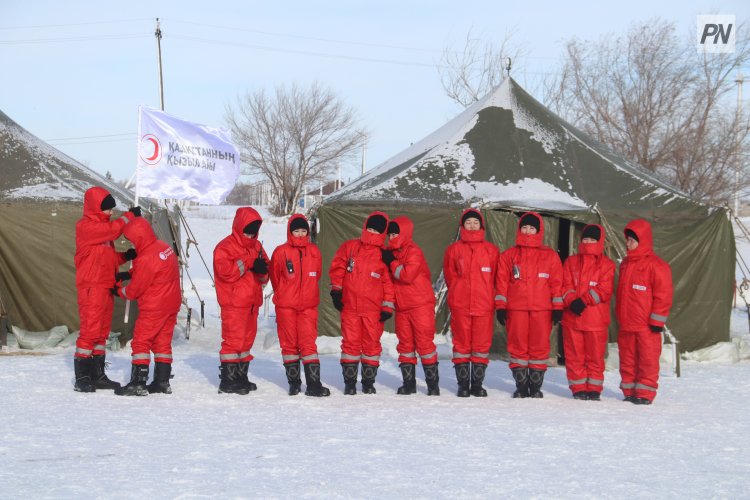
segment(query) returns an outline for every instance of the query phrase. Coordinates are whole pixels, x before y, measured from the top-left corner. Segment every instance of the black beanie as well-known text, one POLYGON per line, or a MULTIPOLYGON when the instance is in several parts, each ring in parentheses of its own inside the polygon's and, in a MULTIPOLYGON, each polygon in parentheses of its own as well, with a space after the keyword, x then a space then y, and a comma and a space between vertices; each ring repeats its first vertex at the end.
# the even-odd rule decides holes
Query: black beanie
POLYGON ((520 218, 519 228, 525 226, 533 226, 539 233, 540 229, 540 221, 538 217, 530 213, 526 213, 520 218))
POLYGON ((585 227, 582 233, 581 239, 587 238, 591 238, 597 241, 601 240, 601 231, 599 227, 594 225, 590 225, 585 227))
POLYGON ((398 224, 394 221, 390 221, 388 224, 387 233, 390 234, 400 234, 400 228, 398 224))
POLYGON ((630 229, 626 229, 625 231, 625 235, 626 239, 629 237, 633 239, 638 242, 639 242, 639 239, 637 235, 634 231, 630 229))
POLYGON ((256 220, 246 225, 243 230, 244 233, 250 235, 257 235, 259 231, 262 221, 260 220, 256 220))
POLYGON ((367 220, 365 228, 370 228, 374 229, 381 234, 385 232, 387 227, 387 219, 382 215, 377 214, 369 217, 367 220))
POLYGON ((108 194, 102 201, 100 205, 100 209, 103 211, 111 209, 115 209, 116 203, 114 199, 111 194, 108 194))
POLYGON ((309 231, 309 225, 307 221, 304 217, 296 217, 291 221, 290 226, 290 232, 292 232, 299 229, 303 229, 309 231))
POLYGON ((463 225, 467 219, 472 218, 479 220, 480 224, 480 228, 482 228, 483 227, 481 214, 477 211, 473 210, 468 210, 470 211, 465 212, 461 219, 461 225, 463 225))

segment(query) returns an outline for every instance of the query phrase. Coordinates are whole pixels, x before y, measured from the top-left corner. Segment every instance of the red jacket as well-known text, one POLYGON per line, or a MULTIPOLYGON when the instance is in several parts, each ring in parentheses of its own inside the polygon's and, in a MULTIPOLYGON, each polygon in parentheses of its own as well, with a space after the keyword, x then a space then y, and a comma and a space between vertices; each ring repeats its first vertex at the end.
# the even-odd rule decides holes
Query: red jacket
MULTIPOLYGON (((496 295, 495 284, 499 251, 497 247, 484 239, 485 231, 485 224, 482 216, 481 223, 481 229, 474 231, 469 231, 460 225, 459 240, 449 245, 444 255, 443 271, 448 290, 448 304, 450 309, 458 310, 473 316, 483 316, 494 312, 496 295)), ((470 210, 478 212, 474 209, 466 209, 462 215, 470 210)))
POLYGON ((610 299, 614 290, 615 263, 609 258, 603 254, 605 243, 605 232, 603 227, 599 225, 594 225, 600 229, 601 238, 595 243, 579 243, 578 254, 568 257, 563 266, 563 299, 565 310, 562 322, 565 326, 584 331, 595 331, 606 330, 610 322, 610 299), (579 316, 567 309, 576 298, 581 299, 587 306, 579 316))
POLYGON ((102 187, 94 187, 87 190, 84 197, 83 217, 76 222, 76 250, 74 258, 76 270, 76 287, 81 288, 97 287, 112 288, 115 284, 115 275, 118 271, 118 267, 125 262, 122 254, 115 251, 113 241, 121 235, 126 224, 135 217, 128 211, 114 221, 110 221, 110 215, 103 213, 100 207, 102 202, 110 193, 102 187))
POLYGON ((525 235, 521 233, 520 222, 517 229, 516 244, 501 254, 499 261, 496 286, 498 295, 496 306, 499 309, 530 311, 561 310, 563 306, 561 290, 563 278, 562 265, 559 257, 555 251, 542 244, 544 233, 544 225, 540 214, 528 212, 539 219, 540 230, 535 235, 525 235))
POLYGON ((137 300, 139 310, 148 311, 162 311, 166 314, 172 314, 179 310, 181 303, 182 295, 180 285, 180 276, 178 259, 171 246, 157 238, 148 221, 143 218, 137 218, 125 227, 124 236, 133 243, 138 256, 133 260, 133 266, 130 271, 131 279, 127 285, 120 288, 119 294, 123 299, 137 300))
MULTIPOLYGON (((394 290, 389 271, 382 261, 380 250, 385 242, 386 233, 376 234, 368 232, 365 228, 366 220, 360 238, 346 241, 339 248, 334 257, 329 270, 329 275, 331 282, 331 289, 343 291, 344 312, 363 313, 372 313, 382 311, 394 312, 394 290)), ((381 212, 373 212, 368 218, 373 215, 383 215, 387 220, 387 215, 381 212)))
POLYGON ((262 286, 268 282, 268 274, 258 275, 251 271, 256 258, 261 257, 268 263, 268 258, 257 238, 247 238, 242 231, 250 222, 263 221, 257 211, 250 207, 239 207, 236 212, 232 227, 232 233, 218 243, 214 250, 213 261, 217 298, 220 306, 248 308, 252 306, 260 306, 263 302, 263 295, 262 286))
POLYGON ((396 259, 390 263, 394 286, 396 311, 407 311, 414 308, 428 305, 434 308, 435 298, 430 271, 422 251, 412 240, 414 227, 411 220, 404 216, 399 216, 392 220, 400 227, 399 236, 389 240, 388 248, 392 250, 396 259))
POLYGON ((293 220, 299 218, 306 219, 302 214, 296 214, 289 219, 287 230, 287 242, 277 247, 274 251, 271 259, 270 278, 274 290, 273 301, 276 306, 301 310, 318 307, 319 301, 319 291, 318 284, 321 277, 322 267, 322 259, 318 247, 310 241, 309 235, 302 238, 294 237, 289 229, 293 220))
POLYGON ((620 329, 624 331, 638 331, 647 329, 649 325, 663 326, 667 320, 672 304, 673 288, 670 266, 653 252, 653 238, 650 224, 646 220, 639 219, 629 222, 625 229, 631 230, 638 236, 639 244, 635 250, 628 253, 621 263, 616 299, 616 313, 620 329))

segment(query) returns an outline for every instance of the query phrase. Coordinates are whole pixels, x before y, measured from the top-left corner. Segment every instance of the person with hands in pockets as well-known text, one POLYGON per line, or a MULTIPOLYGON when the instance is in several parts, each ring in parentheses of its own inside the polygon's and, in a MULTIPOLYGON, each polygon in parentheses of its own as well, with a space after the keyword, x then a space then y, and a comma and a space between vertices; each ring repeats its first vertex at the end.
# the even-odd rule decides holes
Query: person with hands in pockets
POLYGON ((232 226, 232 233, 217 244, 213 254, 213 264, 217 297, 221 311, 222 335, 222 343, 220 353, 220 378, 219 393, 232 393, 245 395, 257 389, 256 385, 248 380, 249 363, 253 358, 250 352, 256 336, 258 313, 263 301, 263 288, 269 279, 269 260, 258 237, 262 219, 258 212, 251 207, 239 207, 236 212, 232 226))

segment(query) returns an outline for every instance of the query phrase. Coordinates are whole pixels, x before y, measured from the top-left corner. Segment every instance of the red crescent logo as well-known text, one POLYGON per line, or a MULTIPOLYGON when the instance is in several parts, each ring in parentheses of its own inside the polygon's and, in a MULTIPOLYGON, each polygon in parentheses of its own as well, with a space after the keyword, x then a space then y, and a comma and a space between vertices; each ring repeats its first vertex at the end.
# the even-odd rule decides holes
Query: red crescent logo
POLYGON ((160 153, 160 147, 158 141, 154 138, 150 138, 146 139, 153 143, 154 149, 154 153, 151 157, 147 158, 147 160, 152 161, 158 158, 160 153))
POLYGON ((139 157, 146 165, 156 165, 161 161, 162 155, 162 148, 157 137, 152 134, 147 134, 142 137, 139 146, 139 157))

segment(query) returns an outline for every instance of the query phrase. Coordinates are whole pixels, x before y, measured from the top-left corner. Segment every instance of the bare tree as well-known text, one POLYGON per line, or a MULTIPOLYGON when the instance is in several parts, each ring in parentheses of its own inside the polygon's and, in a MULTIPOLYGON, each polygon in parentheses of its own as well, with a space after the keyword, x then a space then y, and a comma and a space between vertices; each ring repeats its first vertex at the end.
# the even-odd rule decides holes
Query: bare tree
MULTIPOLYGON (((631 27, 625 36, 607 36, 594 43, 575 39, 567 41, 565 58, 560 75, 548 89, 548 103, 562 116, 603 143, 669 181, 694 198, 715 203, 726 201, 735 188, 735 167, 748 151, 749 120, 738 115, 733 99, 735 73, 750 57, 748 39, 737 39, 736 52, 728 54, 700 54, 695 47, 695 33, 683 39, 677 36, 673 24, 656 19, 631 27)), ((743 171, 739 188, 750 186, 750 177, 743 171)), ((736 33, 745 33, 741 26, 736 33)))
POLYGON ((225 119, 240 150, 243 162, 254 172, 260 172, 271 182, 277 201, 271 211, 277 215, 285 215, 294 212, 295 204, 307 183, 326 181, 338 165, 354 154, 359 144, 364 140, 365 132, 358 127, 355 112, 344 104, 331 90, 314 83, 308 88, 277 86, 272 97, 262 90, 248 93, 237 101, 235 108, 226 106, 225 119))
POLYGON ((466 35, 462 48, 458 50, 449 47, 444 50, 438 69, 442 84, 447 96, 460 105, 467 107, 482 98, 493 88, 501 83, 508 66, 508 60, 514 61, 518 60, 524 51, 517 47, 512 46, 511 39, 514 33, 509 31, 499 43, 484 40, 473 35, 471 29, 466 35))

